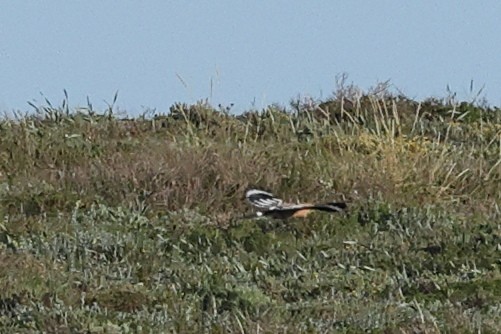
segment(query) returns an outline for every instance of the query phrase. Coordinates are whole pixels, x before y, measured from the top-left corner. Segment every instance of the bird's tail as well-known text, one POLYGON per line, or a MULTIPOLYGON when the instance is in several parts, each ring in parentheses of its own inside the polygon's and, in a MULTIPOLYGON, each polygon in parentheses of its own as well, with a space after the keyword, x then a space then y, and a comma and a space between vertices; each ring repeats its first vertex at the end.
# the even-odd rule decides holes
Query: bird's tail
POLYGON ((312 209, 329 212, 341 212, 347 208, 347 204, 343 202, 329 202, 331 203, 317 204, 313 206, 312 205, 312 209))

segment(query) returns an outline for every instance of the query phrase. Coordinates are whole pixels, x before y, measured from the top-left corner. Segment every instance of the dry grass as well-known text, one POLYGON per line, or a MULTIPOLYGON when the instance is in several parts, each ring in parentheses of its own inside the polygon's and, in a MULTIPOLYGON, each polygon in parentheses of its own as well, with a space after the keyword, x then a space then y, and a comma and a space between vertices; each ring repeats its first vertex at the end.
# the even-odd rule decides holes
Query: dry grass
POLYGON ((203 103, 193 105, 175 104, 168 115, 121 120, 108 111, 100 115, 89 109, 70 113, 65 102, 61 108, 39 106, 37 114, 0 122, 0 211, 4 219, 0 226, 1 287, 0 324, 16 330, 87 332, 167 331, 172 332, 292 332, 358 332, 368 330, 387 332, 495 332, 501 298, 499 249, 501 242, 501 112, 498 108, 432 100, 420 102, 382 92, 344 97, 317 103, 292 103, 292 110, 277 106, 234 116, 203 103), (285 224, 234 220, 247 210, 242 194, 250 185, 268 189, 291 200, 346 200, 351 208, 346 216, 318 216, 285 224))

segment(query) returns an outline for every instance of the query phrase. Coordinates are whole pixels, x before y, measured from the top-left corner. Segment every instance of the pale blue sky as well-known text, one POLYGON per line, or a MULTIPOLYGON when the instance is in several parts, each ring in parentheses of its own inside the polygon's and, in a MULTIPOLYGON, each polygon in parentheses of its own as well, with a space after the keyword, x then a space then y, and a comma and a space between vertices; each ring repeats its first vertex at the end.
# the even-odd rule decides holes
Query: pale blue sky
POLYGON ((59 104, 66 88, 72 105, 85 105, 87 95, 97 108, 102 109, 118 89, 118 106, 133 115, 142 112, 146 106, 164 113, 175 101, 191 103, 199 99, 211 97, 213 105, 235 103, 234 111, 239 112, 251 108, 253 100, 257 109, 274 102, 284 105, 298 95, 326 98, 334 91, 336 75, 346 72, 350 81, 364 89, 389 79, 394 86, 410 97, 418 99, 431 96, 445 97, 447 84, 462 97, 468 99, 470 80, 474 81, 476 90, 485 84, 484 95, 492 105, 501 105, 501 0, 471 1, 430 0, 412 1, 393 0, 307 1, 122 1, 14 1, 0 0, 0 111, 31 110, 26 101, 43 101, 40 91, 53 103, 59 104), (185 81, 186 88, 177 75, 185 81))

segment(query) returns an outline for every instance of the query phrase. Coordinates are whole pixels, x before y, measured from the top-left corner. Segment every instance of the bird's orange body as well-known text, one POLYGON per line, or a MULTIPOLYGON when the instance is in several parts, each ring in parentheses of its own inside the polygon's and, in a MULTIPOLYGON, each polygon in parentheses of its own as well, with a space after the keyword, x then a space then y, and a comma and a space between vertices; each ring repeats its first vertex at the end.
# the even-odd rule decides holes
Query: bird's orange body
POLYGON ((304 218, 313 211, 310 209, 302 209, 297 211, 291 216, 294 218, 304 218))

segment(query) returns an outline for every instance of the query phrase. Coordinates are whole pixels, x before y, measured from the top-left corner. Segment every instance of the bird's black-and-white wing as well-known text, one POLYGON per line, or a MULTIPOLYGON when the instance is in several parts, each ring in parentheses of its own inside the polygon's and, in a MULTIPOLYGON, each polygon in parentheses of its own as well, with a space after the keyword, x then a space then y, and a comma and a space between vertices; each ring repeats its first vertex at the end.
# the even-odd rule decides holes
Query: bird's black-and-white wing
POLYGON ((268 210, 271 209, 281 207, 283 203, 282 199, 277 198, 271 193, 256 189, 251 189, 246 192, 246 198, 250 204, 256 207, 256 208, 268 210))

